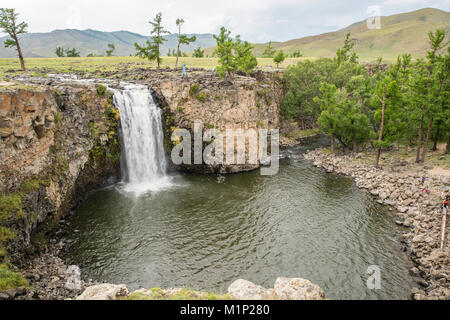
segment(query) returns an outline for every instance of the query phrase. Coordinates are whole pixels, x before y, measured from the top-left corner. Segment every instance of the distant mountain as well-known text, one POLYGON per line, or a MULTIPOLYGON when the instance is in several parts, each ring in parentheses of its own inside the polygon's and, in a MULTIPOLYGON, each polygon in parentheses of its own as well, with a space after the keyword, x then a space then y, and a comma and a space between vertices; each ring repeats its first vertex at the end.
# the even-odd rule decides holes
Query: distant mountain
MULTIPOLYGON (((107 48, 108 43, 114 43, 116 49, 113 55, 124 56, 134 55, 136 51, 134 45, 135 42, 143 44, 150 38, 139 34, 126 31, 109 32, 105 32, 93 30, 83 30, 67 29, 65 30, 57 30, 47 33, 31 33, 23 35, 21 39, 21 44, 25 57, 56 57, 55 51, 56 47, 61 46, 65 48, 76 48, 81 52, 81 56, 85 56, 91 53, 98 55, 104 55, 107 48)), ((197 38, 196 42, 188 46, 182 45, 181 52, 190 52, 199 47, 205 48, 213 46, 216 44, 212 34, 195 34, 197 38)), ((162 54, 166 55, 169 49, 175 49, 177 44, 177 34, 166 35, 168 41, 164 43, 161 49, 162 54)), ((5 58, 16 57, 16 50, 0 46, 0 57, 5 58)), ((7 38, 5 37, 0 38, 1 44, 7 38)))
MULTIPOLYGON (((405 52, 411 53, 415 57, 424 57, 429 46, 427 33, 438 28, 444 29, 450 34, 450 13, 436 9, 428 8, 415 11, 381 18, 381 29, 369 30, 365 21, 358 22, 339 31, 282 42, 271 42, 276 49, 282 49, 287 53, 291 53, 299 49, 305 57, 334 57, 337 49, 342 46, 346 33, 350 32, 353 39, 356 39, 356 50, 361 59, 373 59, 380 57, 387 59, 392 59, 405 52)), ((144 44, 149 37, 127 31, 109 32, 104 32, 92 30, 68 30, 57 30, 47 33, 32 33, 23 35, 21 42, 25 57, 56 57, 55 50, 58 45, 68 49, 74 47, 80 50, 82 56, 92 53, 99 55, 105 54, 108 43, 114 43, 116 47, 115 55, 122 56, 128 56, 135 53, 134 42, 144 44)), ((211 34, 194 34, 198 37, 196 42, 188 46, 182 46, 182 52, 192 52, 196 47, 206 48, 206 54, 212 54, 216 42, 211 34)), ((167 54, 168 50, 176 48, 177 40, 177 34, 167 35, 167 40, 161 50, 163 55, 167 54)), ((0 57, 16 57, 16 51, 0 46, 0 57)), ((254 44, 254 51, 256 55, 261 55, 267 44, 254 44)), ((3 42, 6 37, 2 37, 0 41, 3 42)))
MULTIPOLYGON (((271 44, 276 48, 282 49, 289 54, 299 49, 305 57, 334 57, 337 49, 342 46, 346 33, 350 32, 352 38, 356 40, 355 50, 362 59, 374 59, 378 57, 382 57, 388 59, 396 58, 400 53, 410 53, 415 57, 424 57, 429 47, 428 38, 428 31, 434 31, 439 28, 446 30, 448 35, 450 32, 450 13, 436 9, 428 8, 406 13, 398 14, 381 18, 381 29, 375 29, 371 30, 367 28, 366 21, 361 21, 339 31, 282 42, 275 42, 271 44)), ((267 44, 256 44, 254 51, 258 55, 262 54, 267 44)), ((209 48, 207 52, 212 51, 209 48)))

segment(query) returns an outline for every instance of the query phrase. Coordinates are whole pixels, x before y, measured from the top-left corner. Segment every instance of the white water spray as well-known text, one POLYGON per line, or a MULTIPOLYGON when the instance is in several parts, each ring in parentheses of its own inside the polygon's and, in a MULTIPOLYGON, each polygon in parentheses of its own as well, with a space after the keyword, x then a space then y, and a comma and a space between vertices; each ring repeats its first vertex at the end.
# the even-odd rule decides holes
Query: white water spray
POLYGON ((124 148, 121 161, 123 180, 125 184, 124 190, 128 192, 142 193, 150 191, 157 191, 171 185, 169 177, 167 175, 167 161, 164 149, 163 142, 164 137, 162 123, 162 112, 156 105, 153 100, 150 90, 146 87, 141 85, 127 84, 123 90, 114 90, 114 104, 119 109, 121 122, 124 148))

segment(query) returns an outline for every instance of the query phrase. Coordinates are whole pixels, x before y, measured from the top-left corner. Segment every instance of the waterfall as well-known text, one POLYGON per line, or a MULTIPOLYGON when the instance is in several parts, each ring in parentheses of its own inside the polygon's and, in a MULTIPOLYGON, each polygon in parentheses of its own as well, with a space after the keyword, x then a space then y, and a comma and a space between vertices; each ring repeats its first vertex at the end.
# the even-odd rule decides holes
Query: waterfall
POLYGON ((170 186, 170 180, 167 174, 167 161, 164 149, 163 142, 164 136, 162 122, 162 112, 154 102, 150 91, 146 86, 130 84, 126 84, 122 90, 114 89, 114 104, 119 109, 120 113, 123 147, 121 162, 124 190, 128 192, 141 193, 152 191, 157 191, 163 188, 170 186))

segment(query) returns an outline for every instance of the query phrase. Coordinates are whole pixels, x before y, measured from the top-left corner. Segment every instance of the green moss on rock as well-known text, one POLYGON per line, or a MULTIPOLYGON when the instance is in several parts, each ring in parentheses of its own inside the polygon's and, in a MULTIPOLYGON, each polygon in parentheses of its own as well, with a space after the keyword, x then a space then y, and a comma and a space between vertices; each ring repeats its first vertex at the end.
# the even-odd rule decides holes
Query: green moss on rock
POLYGON ((4 264, 0 264, 0 292, 3 291, 16 288, 19 287, 27 287, 28 283, 23 277, 20 273, 17 273, 12 271, 8 268, 7 264, 3 263, 4 264))
POLYGON ((144 292, 134 292, 124 299, 127 300, 231 300, 231 297, 227 294, 218 294, 202 292, 198 292, 190 289, 183 288, 173 293, 169 293, 169 291, 165 291, 159 288, 154 288, 144 292))

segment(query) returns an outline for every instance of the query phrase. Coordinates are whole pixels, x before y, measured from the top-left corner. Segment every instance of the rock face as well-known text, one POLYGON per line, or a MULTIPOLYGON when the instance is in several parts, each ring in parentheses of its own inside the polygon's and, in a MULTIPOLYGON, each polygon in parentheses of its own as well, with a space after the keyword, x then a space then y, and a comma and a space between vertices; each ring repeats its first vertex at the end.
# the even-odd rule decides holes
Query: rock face
POLYGON ((5 214, 0 224, 14 232, 15 236, 8 243, 9 255, 13 262, 22 250, 31 243, 32 231, 45 231, 52 223, 57 222, 65 214, 91 189, 100 186, 106 178, 118 173, 120 146, 117 133, 118 115, 112 105, 112 95, 93 86, 67 86, 60 84, 49 86, 28 85, 24 88, 13 88, 0 92, 0 172, 0 212, 5 214))
POLYGON ((442 183, 446 184, 446 180, 431 176, 425 171, 421 172, 407 167, 407 163, 393 163, 390 171, 375 168, 370 164, 363 163, 357 160, 362 159, 362 154, 342 156, 327 154, 320 150, 316 150, 306 154, 305 158, 311 160, 315 166, 321 167, 330 172, 347 175, 354 178, 357 186, 366 190, 377 199, 378 203, 390 206, 394 209, 396 224, 405 227, 402 242, 405 250, 417 267, 412 268, 410 272, 415 278, 420 288, 414 288, 410 295, 415 299, 450 299, 450 241, 442 251, 440 247, 441 230, 443 214, 440 196, 442 189, 442 183), (424 186, 421 181, 422 176, 426 178, 426 183, 424 186), (432 191, 428 193, 424 191, 425 185, 432 191))
POLYGON ((270 300, 274 298, 274 289, 266 289, 247 280, 239 279, 232 283, 228 288, 228 292, 233 299, 240 300, 270 300))
MULTIPOLYGON (((279 129, 279 110, 283 96, 283 90, 280 82, 275 74, 260 74, 254 77, 246 77, 236 76, 232 81, 222 80, 214 73, 207 72, 184 79, 177 77, 161 78, 147 82, 154 90, 155 99, 164 110, 166 143, 167 150, 170 152, 176 143, 171 140, 173 131, 177 129, 187 129, 194 138, 194 121, 201 121, 203 125, 203 132, 209 129, 217 129, 222 133, 224 141, 224 152, 226 148, 226 129, 240 129, 245 130, 254 129, 257 133, 259 129, 279 129)), ((256 164, 249 163, 248 158, 245 164, 180 165, 175 167, 181 171, 200 173, 232 173, 242 171, 247 171, 259 168, 261 164, 259 156, 256 164)), ((248 141, 243 147, 247 153, 249 149, 248 141)), ((233 151, 238 152, 239 146, 233 151)))
POLYGON ((128 288, 124 285, 102 284, 89 287, 79 296, 75 300, 117 300, 128 295, 128 288))
POLYGON ((274 287, 275 293, 278 298, 282 300, 321 300, 325 299, 325 294, 321 288, 307 280, 298 278, 278 278, 275 283, 274 287))
POLYGON ((228 292, 233 299, 240 300, 321 300, 325 299, 325 294, 321 288, 307 280, 299 278, 281 278, 276 279, 274 289, 266 289, 249 281, 240 279, 232 283, 228 289, 228 292))

